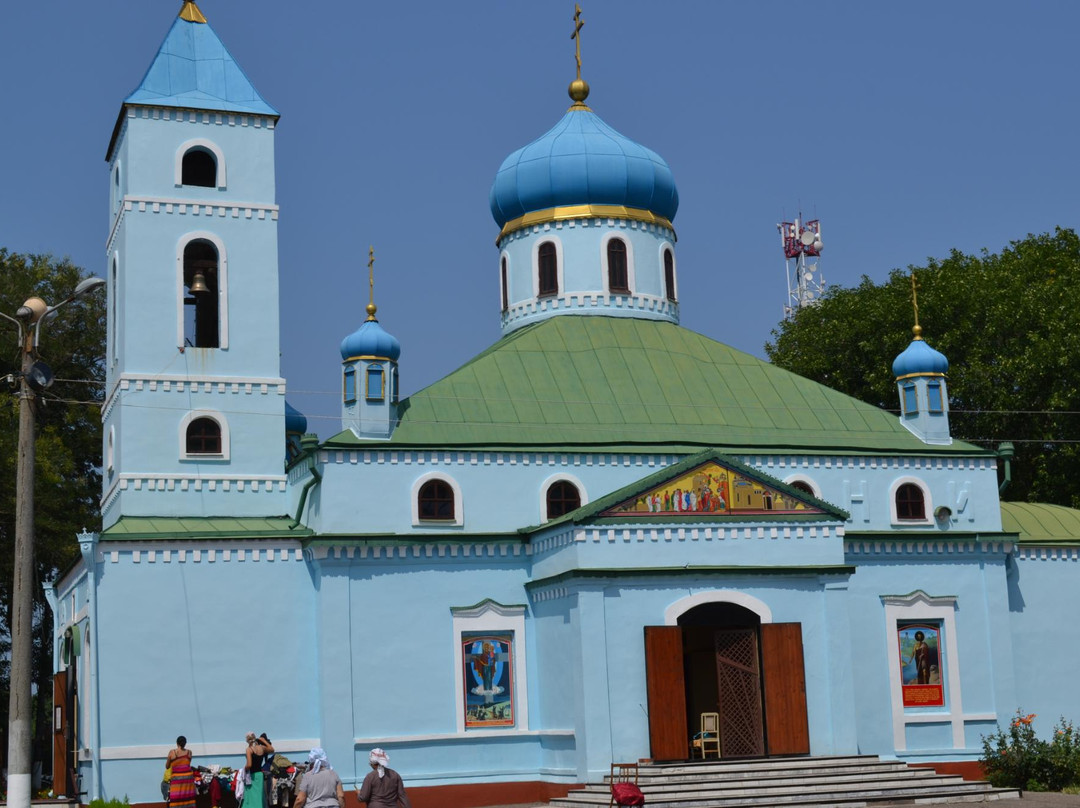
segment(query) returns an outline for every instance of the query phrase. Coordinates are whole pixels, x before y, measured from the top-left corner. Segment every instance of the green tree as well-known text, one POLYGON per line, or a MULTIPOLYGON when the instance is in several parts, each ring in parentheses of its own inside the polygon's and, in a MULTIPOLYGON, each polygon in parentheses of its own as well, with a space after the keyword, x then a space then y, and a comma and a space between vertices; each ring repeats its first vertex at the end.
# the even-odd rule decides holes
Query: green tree
MULTIPOLYGON (((40 696, 35 700, 36 754, 45 755, 50 743, 47 707, 51 701, 52 615, 45 602, 41 584, 67 569, 79 555, 76 534, 83 529, 98 530, 100 521, 98 506, 101 482, 101 436, 100 403, 104 393, 105 301, 101 291, 80 297, 63 307, 42 328, 38 356, 52 368, 57 381, 37 400, 37 432, 35 488, 35 617, 33 675, 40 696)), ((13 566, 18 418, 19 403, 17 393, 20 360, 16 326, 0 318, 0 548, 0 685, 0 726, 7 726, 9 622, 13 566)), ((0 247, 0 311, 10 316, 32 295, 54 305, 67 297, 87 274, 67 260, 58 261, 47 255, 19 255, 0 247)))
POLYGON ((951 433, 956 438, 989 447, 1011 440, 1016 446, 1012 483, 1004 498, 1022 501, 1037 501, 1080 507, 1080 350, 1080 240, 1073 230, 1057 228, 1053 234, 1030 235, 995 254, 966 255, 954 250, 945 260, 928 259, 927 266, 893 270, 886 281, 878 285, 865 276, 855 288, 831 288, 817 305, 800 310, 792 320, 782 322, 765 348, 771 362, 887 410, 898 410, 899 400, 890 364, 912 339, 911 270, 917 276, 919 317, 925 340, 949 359, 948 383, 951 433))

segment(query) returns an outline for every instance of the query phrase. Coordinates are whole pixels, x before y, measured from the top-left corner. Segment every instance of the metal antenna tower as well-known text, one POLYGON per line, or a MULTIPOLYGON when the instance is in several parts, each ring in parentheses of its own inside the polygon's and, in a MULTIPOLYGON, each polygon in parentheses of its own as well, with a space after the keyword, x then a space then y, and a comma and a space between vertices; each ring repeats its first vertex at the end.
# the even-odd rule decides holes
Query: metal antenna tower
POLYGON ((804 223, 798 217, 792 222, 783 222, 777 225, 781 238, 785 259, 788 294, 784 307, 784 319, 792 319, 799 309, 811 305, 824 294, 826 284, 819 267, 820 254, 823 248, 820 221, 815 219, 804 223))

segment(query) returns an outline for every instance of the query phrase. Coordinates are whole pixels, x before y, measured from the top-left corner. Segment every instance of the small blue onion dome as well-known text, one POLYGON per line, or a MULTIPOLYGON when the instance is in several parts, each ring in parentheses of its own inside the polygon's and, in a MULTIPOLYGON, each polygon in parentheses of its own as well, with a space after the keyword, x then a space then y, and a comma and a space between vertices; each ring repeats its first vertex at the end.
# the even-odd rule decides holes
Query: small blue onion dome
POLYGON ((344 360, 359 356, 372 356, 396 361, 400 357, 401 348, 398 340, 383 329, 374 317, 374 304, 368 304, 369 317, 358 329, 343 340, 340 349, 341 355, 344 360))
POLYGON ((285 405, 285 421, 286 433, 303 434, 307 432, 307 420, 305 416, 293 407, 286 400, 285 405))
POLYGON ((921 337, 921 327, 916 325, 913 329, 915 335, 913 340, 905 350, 897 356, 892 365, 894 377, 899 378, 912 375, 931 374, 945 374, 948 370, 949 364, 947 358, 943 354, 929 346, 921 337))
POLYGON ((489 195, 491 213, 499 226, 531 212, 557 207, 589 204, 618 205, 645 210, 673 222, 678 208, 678 195, 671 169, 659 155, 614 130, 584 105, 577 104, 547 133, 507 157, 498 171, 489 195))

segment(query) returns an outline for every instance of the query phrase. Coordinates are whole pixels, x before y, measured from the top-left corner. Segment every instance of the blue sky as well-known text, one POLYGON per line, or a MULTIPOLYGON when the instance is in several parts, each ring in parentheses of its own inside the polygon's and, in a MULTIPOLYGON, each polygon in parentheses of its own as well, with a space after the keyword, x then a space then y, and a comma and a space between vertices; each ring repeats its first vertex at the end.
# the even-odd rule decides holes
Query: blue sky
MULTIPOLYGON (((588 104, 610 125, 661 154, 674 171, 681 202, 676 224, 682 325, 758 356, 781 316, 787 288, 776 223, 799 213, 822 220, 825 248, 820 267, 829 285, 849 285, 950 251, 997 251, 1014 240, 1076 221, 1080 2, 771 2, 590 0, 584 4, 583 75, 593 88, 588 104)), ((201 0, 199 7, 262 95, 282 113, 276 139, 282 322, 282 374, 288 379, 290 400, 324 438, 339 431, 340 341, 365 319, 367 247, 375 245, 379 321, 402 342, 402 388, 409 394, 450 372, 500 337, 496 228, 488 209, 488 188, 504 156, 551 128, 570 104, 565 88, 574 75, 571 2, 392 2, 201 0)), ((104 265, 109 180, 104 155, 122 99, 136 87, 182 4, 168 0, 112 0, 107 3, 42 1, 12 4, 4 13, 5 45, 0 51, 4 116, 0 144, 7 159, 0 191, 0 245, 19 252, 51 252, 100 273, 104 265)), ((933 311, 920 311, 927 336, 933 341, 933 311)))

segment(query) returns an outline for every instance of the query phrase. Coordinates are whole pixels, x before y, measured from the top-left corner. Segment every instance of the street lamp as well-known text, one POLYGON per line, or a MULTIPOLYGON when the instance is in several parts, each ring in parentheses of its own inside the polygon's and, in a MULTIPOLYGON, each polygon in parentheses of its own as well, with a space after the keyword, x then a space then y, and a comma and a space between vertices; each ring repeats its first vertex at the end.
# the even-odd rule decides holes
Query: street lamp
POLYGON ((21 355, 19 425, 16 479, 16 511, 12 605, 9 627, 11 642, 7 805, 13 808, 29 808, 31 801, 31 745, 32 601, 34 569, 34 515, 35 425, 34 398, 52 383, 52 373, 45 364, 35 359, 42 324, 61 307, 85 293, 106 284, 103 278, 89 277, 80 282, 70 296, 53 307, 38 297, 31 297, 11 317, 0 312, 0 317, 16 324, 21 355))

